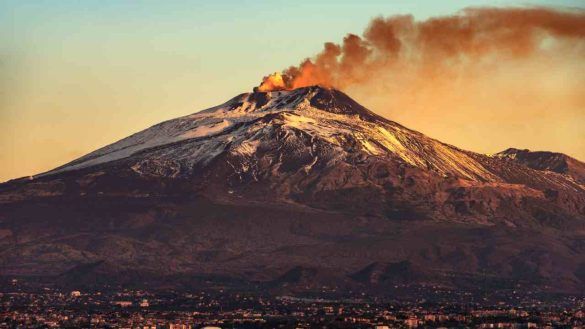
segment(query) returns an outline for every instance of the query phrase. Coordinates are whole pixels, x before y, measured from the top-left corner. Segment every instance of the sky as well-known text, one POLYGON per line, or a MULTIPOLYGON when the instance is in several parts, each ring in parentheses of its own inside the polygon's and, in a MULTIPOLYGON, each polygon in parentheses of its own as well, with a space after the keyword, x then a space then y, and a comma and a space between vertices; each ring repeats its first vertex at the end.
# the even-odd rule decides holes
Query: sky
MULTIPOLYGON (((454 14, 467 7, 488 6, 549 6, 559 8, 584 8, 583 1, 370 1, 284 1, 90 1, 50 1, 2 0, 0 4, 0 181, 44 172, 157 123, 217 105, 240 93, 250 91, 267 74, 281 70, 319 52, 327 41, 340 42, 347 33, 361 34, 374 17, 411 14, 418 20, 454 14)), ((411 92, 412 104, 404 101, 392 103, 374 90, 346 90, 350 95, 376 112, 440 140, 477 152, 493 153, 510 146, 564 152, 585 161, 585 102, 579 94, 585 95, 585 87, 575 74, 584 72, 583 62, 574 60, 568 64, 560 57, 545 64, 553 65, 551 82, 526 89, 545 96, 516 92, 514 88, 527 82, 517 79, 523 76, 538 78, 533 72, 538 64, 510 68, 472 86, 463 96, 449 93, 449 97, 435 97, 437 90, 426 90, 419 97, 433 100, 434 106, 422 106, 417 92, 411 92), (483 92, 486 84, 508 85, 513 92, 483 92), (503 125, 493 118, 509 110, 511 106, 522 106, 523 111, 502 117, 503 125), (490 109, 484 109, 474 100, 485 101, 489 98, 490 109), (458 104, 457 111, 447 114, 440 109, 453 107, 458 104), (555 103, 570 109, 564 112, 555 108, 555 103)), ((441 88, 457 88, 450 85, 441 88)))

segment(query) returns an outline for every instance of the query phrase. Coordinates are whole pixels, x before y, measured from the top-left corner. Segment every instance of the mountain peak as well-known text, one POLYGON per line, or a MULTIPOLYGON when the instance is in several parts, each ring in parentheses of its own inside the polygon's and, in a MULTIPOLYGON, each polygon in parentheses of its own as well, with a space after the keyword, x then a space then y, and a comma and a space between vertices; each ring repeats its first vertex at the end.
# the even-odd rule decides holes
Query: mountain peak
POLYGON ((365 121, 381 121, 386 122, 389 121, 362 106, 340 90, 315 85, 313 86, 303 87, 292 90, 264 91, 259 91, 256 87, 253 93, 244 93, 228 101, 230 111, 241 112, 249 112, 279 110, 301 111, 309 106, 313 109, 320 110, 335 114, 352 116, 356 116, 365 121))
POLYGON ((443 177, 458 177, 469 180, 487 182, 501 182, 507 180, 481 156, 443 143, 378 116, 359 104, 341 91, 317 86, 310 86, 292 90, 262 91, 241 94, 222 104, 206 110, 160 123, 95 151, 41 176, 97 166, 101 167, 122 166, 140 175, 191 176, 195 171, 205 169, 212 163, 228 158, 232 174, 241 177, 248 175, 254 179, 266 174, 276 175, 295 172, 305 175, 312 170, 332 168, 343 162, 352 167, 356 160, 390 161, 432 172, 443 177), (269 159, 265 168, 257 169, 264 165, 263 159, 269 159))
POLYGON ((249 163, 255 166, 262 154, 273 153, 274 159, 271 165, 276 172, 285 167, 282 162, 291 156, 290 163, 302 171, 308 171, 316 165, 331 167, 342 161, 352 163, 352 159, 370 157, 382 160, 394 159, 406 165, 432 171, 445 176, 453 175, 473 180, 494 181, 499 180, 468 154, 376 115, 339 90, 312 86, 291 90, 244 93, 221 105, 190 115, 163 122, 84 156, 46 174, 51 174, 122 161, 139 173, 154 172, 170 175, 191 175, 194 168, 205 167, 217 158, 234 155, 242 165, 234 170, 248 173, 249 163), (148 169, 141 169, 147 163, 148 169))

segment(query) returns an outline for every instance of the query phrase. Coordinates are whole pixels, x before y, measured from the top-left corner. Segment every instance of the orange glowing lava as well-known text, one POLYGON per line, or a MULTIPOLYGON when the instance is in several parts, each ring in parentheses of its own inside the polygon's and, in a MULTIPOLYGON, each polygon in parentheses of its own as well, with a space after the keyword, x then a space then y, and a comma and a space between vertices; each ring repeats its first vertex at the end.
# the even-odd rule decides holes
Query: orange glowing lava
POLYGON ((289 89, 286 84, 281 73, 276 72, 263 78, 262 82, 257 88, 258 91, 263 92, 283 90, 289 89))

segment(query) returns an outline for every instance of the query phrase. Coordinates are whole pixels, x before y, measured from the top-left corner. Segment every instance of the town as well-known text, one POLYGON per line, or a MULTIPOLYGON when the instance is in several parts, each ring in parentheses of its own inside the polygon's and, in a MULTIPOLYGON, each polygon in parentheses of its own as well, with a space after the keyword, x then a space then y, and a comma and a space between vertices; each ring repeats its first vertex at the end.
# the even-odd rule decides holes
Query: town
POLYGON ((585 299, 568 296, 557 296, 554 302, 546 302, 536 294, 522 294, 518 293, 486 295, 480 297, 452 295, 458 303, 448 302, 447 291, 439 291, 437 298, 431 300, 426 297, 421 289, 412 288, 412 299, 399 301, 387 298, 370 298, 362 294, 349 298, 332 299, 311 297, 273 296, 255 293, 240 293, 221 289, 195 292, 129 290, 125 289, 116 292, 95 290, 87 291, 50 288, 35 289, 14 279, 9 286, 3 286, 0 295, 0 328, 136 328, 147 329, 170 328, 338 328, 440 328, 463 327, 491 328, 582 328, 585 324, 585 299), (461 303, 462 299, 470 302, 461 303))

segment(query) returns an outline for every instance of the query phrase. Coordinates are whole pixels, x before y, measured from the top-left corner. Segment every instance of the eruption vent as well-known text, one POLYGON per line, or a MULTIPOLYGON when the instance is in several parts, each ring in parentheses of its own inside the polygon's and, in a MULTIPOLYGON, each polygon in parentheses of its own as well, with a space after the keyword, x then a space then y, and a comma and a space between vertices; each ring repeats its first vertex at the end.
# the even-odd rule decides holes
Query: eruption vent
POLYGON ((272 91, 283 90, 288 89, 281 73, 276 72, 263 78, 263 80, 261 84, 257 87, 257 91, 263 92, 272 91))

